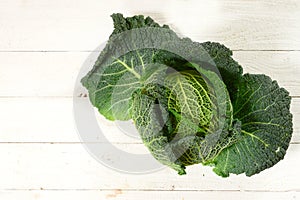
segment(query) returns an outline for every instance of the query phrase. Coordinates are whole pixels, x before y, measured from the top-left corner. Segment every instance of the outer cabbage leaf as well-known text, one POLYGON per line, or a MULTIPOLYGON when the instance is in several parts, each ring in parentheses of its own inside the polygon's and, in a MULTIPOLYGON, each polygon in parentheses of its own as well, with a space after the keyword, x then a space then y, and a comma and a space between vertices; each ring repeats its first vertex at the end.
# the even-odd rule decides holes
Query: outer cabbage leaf
POLYGON ((222 151, 220 155, 215 158, 212 163, 215 165, 214 171, 219 175, 226 177, 231 173, 238 174, 245 172, 248 177, 274 165, 282 159, 283 159, 290 142, 292 131, 292 115, 289 110, 291 98, 286 90, 279 87, 276 81, 272 81, 268 76, 260 75, 245 74, 242 78, 239 84, 236 99, 233 103, 234 113, 234 117, 238 119, 242 122, 242 138, 236 143, 222 151))
MULTIPOLYGON (((149 74, 148 67, 159 59, 155 59, 156 54, 161 51, 160 49, 146 48, 134 50, 135 45, 148 46, 159 44, 160 40, 155 40, 155 34, 148 33, 142 30, 135 32, 129 32, 123 35, 121 33, 127 30, 131 30, 136 28, 151 27, 157 28, 158 27, 168 30, 168 26, 163 26, 161 27, 149 17, 137 16, 125 18, 120 14, 114 14, 112 17, 114 21, 114 30, 110 38, 105 47, 99 56, 93 68, 81 81, 84 86, 89 90, 89 97, 93 105, 98 108, 99 112, 109 120, 127 120, 131 119, 130 112, 132 100, 132 94, 143 86, 144 82, 147 81, 145 77, 153 78, 153 74, 149 74)), ((161 35, 161 39, 167 41, 176 36, 174 32, 170 30, 165 35, 161 35)), ((153 69, 149 70, 153 73, 153 69)), ((161 67, 157 66, 158 70, 161 67)))

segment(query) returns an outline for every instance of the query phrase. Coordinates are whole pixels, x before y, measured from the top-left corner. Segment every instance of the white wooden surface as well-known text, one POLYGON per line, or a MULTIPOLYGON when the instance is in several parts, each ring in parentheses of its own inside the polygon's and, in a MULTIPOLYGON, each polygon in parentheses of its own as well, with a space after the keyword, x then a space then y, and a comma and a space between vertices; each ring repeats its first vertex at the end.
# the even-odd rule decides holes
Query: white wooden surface
MULTIPOLYGON (((83 1, 63 0, 0 0, 0 159, 0 199, 6 200, 25 199, 90 199, 198 199, 300 199, 300 80, 300 2, 295 0, 213 0, 209 1, 189 0, 142 1, 132 0, 87 0, 83 1), (240 175, 224 179, 215 175, 210 168, 197 165, 188 168, 186 176, 178 176, 174 171, 167 169, 151 174, 143 175, 129 175, 113 171, 103 166, 92 158, 82 145, 77 135, 74 123, 72 109, 72 93, 77 74, 86 58, 97 46, 106 40, 112 30, 112 23, 109 15, 114 12, 121 12, 127 15, 141 14, 150 15, 159 22, 169 24, 181 34, 198 41, 219 41, 234 50, 234 58, 242 64, 246 72, 268 74, 282 86, 289 90, 293 98, 291 110, 294 116, 294 134, 285 159, 272 168, 250 178, 240 175)), ((136 151, 147 151, 138 139, 133 139, 121 134, 108 134, 109 140, 120 148, 136 151)), ((112 133, 116 133, 114 124, 100 119, 103 125, 107 127, 112 133)))

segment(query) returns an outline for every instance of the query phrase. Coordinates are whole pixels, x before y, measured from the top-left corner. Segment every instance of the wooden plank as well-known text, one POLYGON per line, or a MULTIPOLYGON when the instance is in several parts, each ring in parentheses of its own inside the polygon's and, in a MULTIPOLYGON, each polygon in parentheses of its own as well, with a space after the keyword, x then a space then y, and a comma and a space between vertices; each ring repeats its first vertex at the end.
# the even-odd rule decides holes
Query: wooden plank
MULTIPOLYGON (((154 173, 150 173, 141 175, 122 173, 108 168, 97 162, 85 149, 81 144, 0 144, 0 156, 2 160, 0 167, 0 190, 19 190, 38 189, 42 188, 47 190, 74 189, 82 190, 95 189, 150 190, 198 190, 202 191, 213 190, 228 190, 251 191, 255 190, 264 191, 300 191, 299 177, 299 167, 300 145, 291 145, 287 152, 285 159, 271 168, 249 178, 243 175, 232 175, 228 178, 222 178, 216 175, 212 172, 211 167, 198 165, 189 166, 187 169, 187 175, 180 176, 174 171, 168 168, 163 169, 154 173)), ((142 153, 148 150, 141 144, 118 144, 116 147, 125 151, 137 152, 142 153)), ((133 163, 138 165, 140 163, 133 163)))
POLYGON ((150 15, 161 24, 165 23, 169 25, 181 34, 190 37, 194 40, 203 41, 211 40, 224 43, 233 49, 270 50, 300 50, 300 45, 299 35, 300 31, 300 22, 299 1, 291 0, 282 1, 254 0, 243 1, 239 0, 213 0, 208 2, 203 0, 167 0, 163 2, 155 0, 149 2, 125 0, 124 1, 112 0, 108 2, 104 0, 73 1, 67 0, 40 1, 28 0, 21 0, 13 1, 5 0, 0 2, 0 38, 0 51, 11 51, 68 50, 92 50, 107 39, 112 30, 112 22, 109 16, 115 12, 120 12, 130 16, 136 14, 150 15))
MULTIPOLYGON (((72 96, 75 83, 78 74, 83 64, 91 53, 87 52, 9 52, 0 52, 0 58, 1 62, 0 69, 0 96, 72 96)), ((300 52, 275 52, 239 51, 234 53, 234 57, 244 68, 244 72, 257 73, 264 73, 279 81, 280 85, 288 90, 292 96, 300 96, 300 82, 298 77, 300 77, 300 52)), ((93 64, 93 60, 88 59, 87 63, 91 68, 93 64)), ((93 53, 93 57, 97 58, 98 53, 93 53)))
MULTIPOLYGON (((1 123, 0 130, 0 134, 1 142, 52 142, 56 143, 61 142, 80 142, 74 120, 72 98, 0 98, 0 119, 1 123)), ((132 124, 128 129, 119 122, 108 121, 96 111, 95 111, 98 124, 107 140, 113 143, 142 143, 135 131, 135 129, 132 124)), ((292 101, 291 110, 294 116, 293 119, 294 131, 291 143, 300 143, 300 123, 296 123, 300 121, 300 99, 295 97, 292 101)), ((100 139, 96 139, 91 142, 104 142, 100 139)))
POLYGON ((299 192, 260 192, 256 191, 251 192, 239 191, 127 191, 121 190, 115 189, 117 190, 103 191, 80 191, 76 190, 66 191, 47 191, 43 190, 37 191, 8 191, 0 192, 0 198, 7 200, 14 200, 18 199, 27 200, 37 199, 42 200, 65 199, 80 200, 84 199, 93 200, 105 199, 124 200, 128 199, 133 200, 148 200, 156 199, 171 200, 192 200, 201 198, 202 199, 212 200, 219 199, 221 195, 223 200, 238 200, 242 199, 249 200, 263 200, 267 199, 280 200, 293 200, 299 198, 300 196, 299 192))
POLYGON ((43 52, 35 53, 2 53, 0 55, 1 64, 0 69, 1 70, 0 77, 0 96, 72 96, 76 78, 83 62, 88 57, 89 53, 47 53, 43 52))
POLYGON ((0 98, 0 121, 2 122, 0 128, 0 134, 1 142, 79 142, 79 138, 77 134, 73 120, 72 107, 72 98, 58 98, 60 99, 52 98, 7 98, 9 99, 0 98))

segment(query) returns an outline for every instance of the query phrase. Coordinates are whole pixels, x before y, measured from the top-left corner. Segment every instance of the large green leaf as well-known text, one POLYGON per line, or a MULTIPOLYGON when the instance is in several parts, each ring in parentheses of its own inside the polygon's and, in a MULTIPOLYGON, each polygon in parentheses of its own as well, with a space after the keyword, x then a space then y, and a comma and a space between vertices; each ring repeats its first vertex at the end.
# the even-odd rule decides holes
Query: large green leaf
MULTIPOLYGON (((146 65, 148 69, 152 58, 151 58, 153 51, 149 49, 145 50, 142 50, 131 52, 117 58, 111 60, 111 63, 104 65, 96 63, 97 69, 81 82, 88 88, 90 99, 94 106, 98 108, 99 112, 108 119, 113 120, 127 120, 131 119, 130 115, 131 103, 131 96, 136 90, 141 88, 146 80, 145 76, 152 79, 154 75, 149 76, 146 68, 146 65)), ((160 71, 160 67, 157 67, 156 71, 160 71)))
POLYGON ((283 158, 289 145, 292 133, 292 115, 289 110, 291 98, 286 90, 278 86, 277 82, 264 75, 257 75, 245 74, 239 84, 236 99, 233 103, 234 113, 234 117, 238 119, 242 122, 242 137, 238 142, 222 151, 223 152, 212 161, 215 166, 214 171, 218 174, 225 177, 230 175, 229 173, 239 174, 245 172, 248 177, 274 165, 283 158))
MULTIPOLYGON (((81 81, 84 86, 89 90, 89 97, 93 105, 98 108, 99 112, 109 120, 127 120, 131 119, 130 114, 132 95, 136 90, 140 89, 147 80, 147 78, 153 79, 154 73, 155 71, 164 70, 164 67, 156 66, 154 70, 151 64, 159 62, 155 58, 160 49, 150 48, 149 47, 160 45, 160 40, 155 40, 157 36, 155 33, 148 32, 142 29, 143 27, 162 28, 168 30, 167 26, 161 27, 150 18, 145 18, 142 16, 136 16, 128 18, 124 18, 121 14, 114 14, 112 17, 114 21, 114 30, 110 38, 105 47, 99 56, 93 68, 81 81), (136 31, 129 31, 134 30, 137 28, 141 28, 136 31)), ((167 41, 176 36, 171 30, 162 33, 160 39, 167 41)))

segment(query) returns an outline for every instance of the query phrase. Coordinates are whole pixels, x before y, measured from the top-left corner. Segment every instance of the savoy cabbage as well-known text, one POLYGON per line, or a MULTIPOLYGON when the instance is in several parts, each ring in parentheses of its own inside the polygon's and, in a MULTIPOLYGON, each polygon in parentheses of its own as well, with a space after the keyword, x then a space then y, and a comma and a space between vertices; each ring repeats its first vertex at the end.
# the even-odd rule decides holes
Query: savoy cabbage
POLYGON ((269 77, 265 75, 249 74, 243 74, 243 69, 232 57, 232 51, 222 44, 211 42, 198 43, 186 38, 181 38, 166 25, 161 26, 155 22, 150 17, 136 16, 126 18, 121 14, 113 14, 114 30, 93 68, 80 82, 88 89, 90 100, 103 116, 110 120, 133 120, 143 142, 152 154, 159 162, 172 168, 180 174, 185 174, 185 166, 199 163, 212 166, 218 175, 226 177, 231 173, 238 174, 244 173, 250 176, 274 165, 283 158, 289 145, 292 133, 292 115, 289 110, 291 99, 288 92, 269 77))

